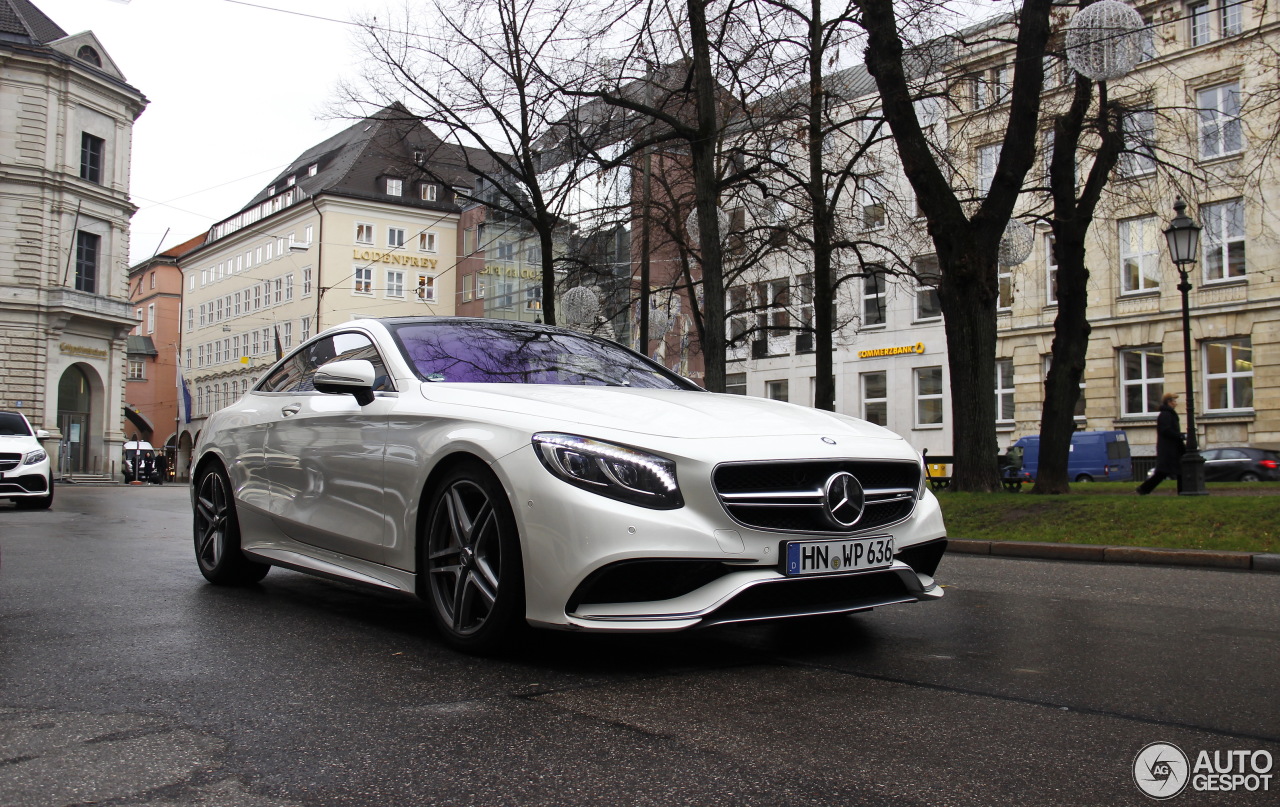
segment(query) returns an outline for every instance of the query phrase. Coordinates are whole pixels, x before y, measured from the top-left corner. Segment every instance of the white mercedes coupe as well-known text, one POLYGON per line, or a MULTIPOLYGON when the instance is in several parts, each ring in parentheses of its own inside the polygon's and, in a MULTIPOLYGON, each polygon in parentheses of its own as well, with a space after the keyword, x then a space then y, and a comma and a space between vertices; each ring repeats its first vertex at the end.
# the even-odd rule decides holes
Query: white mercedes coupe
POLYGON ((448 643, 476 653, 497 649, 525 626, 611 632, 671 631, 726 623, 854 612, 890 604, 934 600, 944 593, 932 577, 946 547, 945 530, 937 501, 926 486, 920 454, 889 430, 851 417, 758 398, 711 393, 616 343, 549 326, 481 319, 422 317, 354 320, 320 333, 274 365, 248 395, 210 417, 196 447, 192 479, 195 551, 201 573, 214 584, 241 585, 259 582, 272 565, 420 597, 448 643))

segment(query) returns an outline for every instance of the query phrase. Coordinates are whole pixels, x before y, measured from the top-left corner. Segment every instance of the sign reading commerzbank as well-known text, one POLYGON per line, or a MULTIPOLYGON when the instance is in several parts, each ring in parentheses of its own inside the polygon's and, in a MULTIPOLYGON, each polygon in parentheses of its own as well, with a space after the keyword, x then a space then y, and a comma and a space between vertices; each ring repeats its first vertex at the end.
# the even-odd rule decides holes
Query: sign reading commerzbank
POLYGON ((923 342, 918 342, 913 345, 884 348, 863 350, 858 352, 858 358, 864 358, 890 356, 908 354, 922 354, 925 350, 925 346, 923 342))
POLYGON ((377 262, 423 268, 432 270, 436 269, 438 261, 434 258, 421 257, 396 253, 357 249, 353 251, 353 257, 357 260, 368 262, 377 262))

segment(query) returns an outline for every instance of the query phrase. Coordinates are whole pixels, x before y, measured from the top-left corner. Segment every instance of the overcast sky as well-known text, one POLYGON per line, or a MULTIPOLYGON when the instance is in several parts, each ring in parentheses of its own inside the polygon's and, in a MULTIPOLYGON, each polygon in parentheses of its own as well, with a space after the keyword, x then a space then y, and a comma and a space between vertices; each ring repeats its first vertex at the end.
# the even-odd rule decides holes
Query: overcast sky
POLYGON ((340 77, 353 73, 357 60, 355 27, 313 18, 325 17, 343 21, 386 5, 381 2, 347 0, 124 0, 31 0, 69 34, 92 30, 130 83, 147 97, 149 105, 134 126, 131 191, 138 210, 132 221, 131 264, 148 258, 162 245, 170 247, 207 229, 212 223, 233 214, 300 153, 347 125, 342 120, 323 120, 340 77))

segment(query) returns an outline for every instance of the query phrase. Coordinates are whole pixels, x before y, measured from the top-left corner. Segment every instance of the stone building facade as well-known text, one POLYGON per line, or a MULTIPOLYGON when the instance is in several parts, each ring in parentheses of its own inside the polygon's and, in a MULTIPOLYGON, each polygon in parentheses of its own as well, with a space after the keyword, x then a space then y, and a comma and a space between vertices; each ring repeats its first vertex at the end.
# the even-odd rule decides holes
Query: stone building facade
POLYGON ((69 35, 27 0, 0 0, 0 354, 0 407, 23 411, 36 427, 50 431, 49 448, 59 475, 118 472, 122 440, 121 417, 127 369, 125 336, 137 325, 128 298, 129 218, 135 210, 129 198, 132 127, 148 101, 129 83, 92 32, 69 35))

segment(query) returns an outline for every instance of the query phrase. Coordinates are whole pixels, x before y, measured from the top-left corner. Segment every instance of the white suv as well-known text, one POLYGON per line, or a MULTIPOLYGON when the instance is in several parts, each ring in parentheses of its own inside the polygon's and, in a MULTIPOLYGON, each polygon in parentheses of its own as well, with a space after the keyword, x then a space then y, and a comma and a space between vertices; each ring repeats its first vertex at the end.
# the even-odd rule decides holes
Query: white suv
POLYGON ((27 418, 21 413, 0 411, 0 499, 12 499, 18 507, 28 509, 46 509, 51 506, 54 494, 50 459, 39 439, 49 437, 46 430, 33 430, 27 418))

